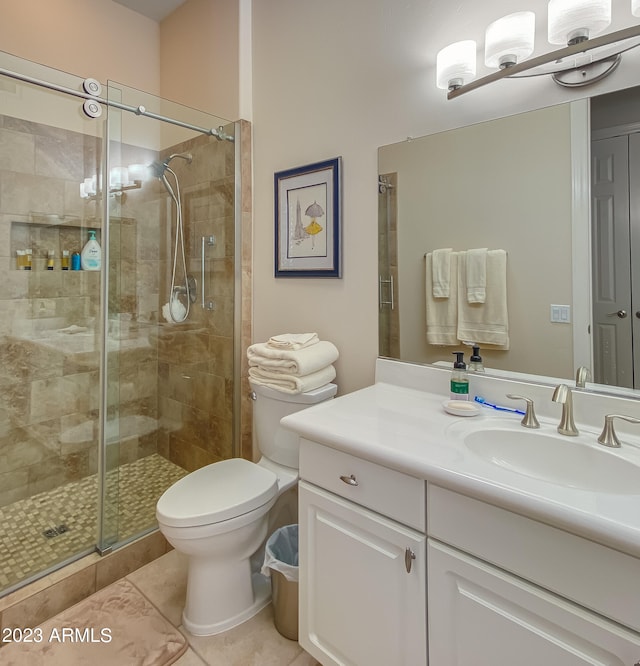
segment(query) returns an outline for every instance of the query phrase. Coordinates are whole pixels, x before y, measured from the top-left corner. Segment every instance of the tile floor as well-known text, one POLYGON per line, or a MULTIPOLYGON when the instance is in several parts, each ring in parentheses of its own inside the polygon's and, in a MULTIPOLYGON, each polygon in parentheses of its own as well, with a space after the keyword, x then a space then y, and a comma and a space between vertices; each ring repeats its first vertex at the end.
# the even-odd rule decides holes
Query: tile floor
MULTIPOLYGON (((94 546, 96 532, 97 478, 94 474, 82 480, 70 483, 0 508, 0 591, 53 566, 71 556, 94 546), (44 530, 64 524, 66 531, 51 538, 44 537, 44 530)), ((156 453, 136 461, 122 465, 110 475, 109 481, 116 485, 109 495, 113 500, 107 507, 106 523, 118 531, 118 540, 124 540, 155 525, 155 506, 161 494, 187 472, 156 453)))
POLYGON ((172 551, 126 576, 160 611, 172 624, 180 629, 189 640, 188 651, 174 664, 181 666, 319 666, 317 661, 305 652, 298 643, 285 638, 278 633, 274 626, 271 604, 253 618, 241 625, 221 634, 207 637, 190 635, 181 625, 181 617, 186 587, 186 561, 176 551, 172 551))

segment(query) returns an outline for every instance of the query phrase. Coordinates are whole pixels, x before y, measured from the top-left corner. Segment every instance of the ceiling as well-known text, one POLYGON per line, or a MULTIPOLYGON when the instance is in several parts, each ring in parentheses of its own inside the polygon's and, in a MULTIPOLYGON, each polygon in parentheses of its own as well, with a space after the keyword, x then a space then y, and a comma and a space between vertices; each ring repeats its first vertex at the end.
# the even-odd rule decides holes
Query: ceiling
POLYGON ((158 22, 162 20, 186 1, 184 0, 113 0, 116 2, 127 7, 132 10, 158 22))

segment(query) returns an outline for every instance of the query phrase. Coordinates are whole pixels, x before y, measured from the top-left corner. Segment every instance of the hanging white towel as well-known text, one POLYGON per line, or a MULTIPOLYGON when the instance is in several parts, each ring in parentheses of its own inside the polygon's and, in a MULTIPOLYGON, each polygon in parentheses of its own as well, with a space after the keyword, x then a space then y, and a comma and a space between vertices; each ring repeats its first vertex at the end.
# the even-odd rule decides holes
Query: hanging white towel
POLYGON ((339 356, 338 349, 330 341, 320 341, 314 345, 297 350, 289 350, 273 349, 266 343, 257 343, 250 346, 247 351, 247 356, 250 367, 260 367, 270 371, 299 376, 307 375, 332 364, 339 356))
POLYGON ((258 367, 249 367, 249 377, 255 382, 285 393, 292 394, 296 394, 313 390, 329 383, 335 379, 336 373, 335 369, 333 365, 329 365, 318 371, 304 376, 298 376, 286 374, 279 372, 274 372, 258 367))
POLYGON ((509 330, 508 323, 506 274, 507 254, 504 250, 488 250, 486 260, 486 297, 484 303, 468 303, 466 296, 466 261, 458 261, 458 311, 457 338, 461 341, 469 341, 484 345, 493 345, 505 350, 509 348, 509 330))
POLYGON ((314 332, 312 333, 306 333, 294 334, 288 333, 270 337, 267 344, 274 349, 295 350, 301 349, 310 346, 319 342, 318 334, 314 332))
POLYGON ((428 344, 439 345, 457 345, 458 341, 456 333, 457 313, 457 275, 458 253, 450 252, 450 296, 446 298, 435 298, 433 294, 433 278, 432 265, 433 253, 428 253, 426 257, 425 270, 426 283, 425 287, 426 305, 426 336, 428 344))
POLYGON ((450 296, 451 268, 451 256, 452 248, 435 249, 432 254, 432 282, 433 296, 436 298, 447 298, 450 296))
POLYGON ((466 263, 466 288, 467 292, 466 296, 468 303, 484 303, 486 298, 486 266, 487 248, 470 249, 465 253, 466 263))

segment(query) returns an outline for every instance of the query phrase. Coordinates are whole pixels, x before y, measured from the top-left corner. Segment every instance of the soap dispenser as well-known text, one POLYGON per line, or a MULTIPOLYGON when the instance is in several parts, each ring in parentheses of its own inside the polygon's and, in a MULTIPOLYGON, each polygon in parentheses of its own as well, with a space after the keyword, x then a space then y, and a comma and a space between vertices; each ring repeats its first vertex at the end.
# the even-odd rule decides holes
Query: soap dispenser
POLYGON ((473 352, 470 358, 469 368, 469 372, 484 373, 485 371, 482 359, 480 355, 480 349, 478 345, 473 345, 473 352))
POLYGON ((469 382, 466 364, 464 361, 464 352, 452 352, 458 358, 454 361, 450 384, 450 398, 453 400, 468 400, 469 394, 469 382))
POLYGON ((81 252, 81 266, 83 270, 90 271, 97 271, 101 269, 101 263, 102 255, 100 245, 96 239, 95 230, 89 230, 89 238, 81 252))

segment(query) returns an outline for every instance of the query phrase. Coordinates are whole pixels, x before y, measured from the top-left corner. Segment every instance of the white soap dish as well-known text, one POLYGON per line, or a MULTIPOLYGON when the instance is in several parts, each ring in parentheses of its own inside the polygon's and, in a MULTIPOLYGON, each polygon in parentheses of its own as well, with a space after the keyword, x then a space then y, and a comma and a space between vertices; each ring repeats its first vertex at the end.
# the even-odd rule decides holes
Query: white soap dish
POLYGON ((450 414, 457 416, 467 417, 479 415, 480 409, 473 403, 462 400, 445 400, 442 405, 445 411, 450 414))

